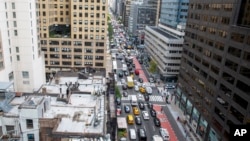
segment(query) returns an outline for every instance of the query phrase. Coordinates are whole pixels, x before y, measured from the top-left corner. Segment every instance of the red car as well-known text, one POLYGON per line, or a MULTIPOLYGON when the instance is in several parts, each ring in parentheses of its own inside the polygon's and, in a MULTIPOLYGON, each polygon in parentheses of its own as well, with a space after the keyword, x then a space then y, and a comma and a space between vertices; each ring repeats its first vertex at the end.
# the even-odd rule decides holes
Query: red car
POLYGON ((136 75, 139 75, 140 71, 139 73, 139 69, 136 69, 135 72, 136 75))

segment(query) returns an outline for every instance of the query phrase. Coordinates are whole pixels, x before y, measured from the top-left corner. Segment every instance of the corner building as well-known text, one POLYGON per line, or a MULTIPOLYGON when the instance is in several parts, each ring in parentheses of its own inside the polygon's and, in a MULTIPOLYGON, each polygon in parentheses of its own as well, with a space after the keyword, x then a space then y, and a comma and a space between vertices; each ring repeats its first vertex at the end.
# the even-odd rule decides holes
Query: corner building
POLYGON ((239 0, 202 0, 189 0, 189 9, 187 22, 186 35, 185 37, 181 67, 178 82, 176 97, 176 102, 186 115, 187 120, 191 125, 192 130, 198 134, 204 141, 224 141, 229 140, 230 126, 232 124, 246 124, 250 122, 250 116, 249 112, 250 106, 250 48, 250 33, 249 10, 246 9, 250 6, 249 1, 239 0))
POLYGON ((105 68, 106 64, 106 51, 107 31, 107 16, 108 4, 107 0, 40 0, 40 17, 41 43, 42 49, 45 53, 45 61, 47 76, 51 73, 55 72, 59 70, 85 70, 85 72, 91 72, 91 70, 100 70, 105 68))

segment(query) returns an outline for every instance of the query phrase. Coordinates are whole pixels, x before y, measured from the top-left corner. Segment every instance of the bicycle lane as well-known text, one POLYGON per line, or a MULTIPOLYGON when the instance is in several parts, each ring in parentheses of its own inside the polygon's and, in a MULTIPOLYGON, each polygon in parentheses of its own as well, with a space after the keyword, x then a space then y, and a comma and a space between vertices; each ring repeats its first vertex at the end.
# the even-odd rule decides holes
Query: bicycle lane
POLYGON ((154 105, 153 107, 157 114, 157 116, 159 119, 161 123, 161 127, 167 129, 169 133, 170 139, 170 141, 178 141, 178 139, 173 129, 172 128, 171 124, 169 123, 168 119, 164 113, 161 109, 162 107, 160 105, 154 104, 154 105))
POLYGON ((141 65, 136 58, 137 57, 133 57, 133 61, 135 65, 135 69, 138 69, 139 71, 139 77, 143 79, 143 82, 148 82, 148 80, 144 72, 141 67, 141 65))

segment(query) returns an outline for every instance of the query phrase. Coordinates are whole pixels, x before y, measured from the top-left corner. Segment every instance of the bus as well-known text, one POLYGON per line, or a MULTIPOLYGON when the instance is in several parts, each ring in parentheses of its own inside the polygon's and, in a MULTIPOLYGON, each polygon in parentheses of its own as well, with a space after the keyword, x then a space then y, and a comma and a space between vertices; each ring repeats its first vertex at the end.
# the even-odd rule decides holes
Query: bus
POLYGON ((115 61, 113 61, 113 72, 116 72, 117 68, 117 62, 115 61))

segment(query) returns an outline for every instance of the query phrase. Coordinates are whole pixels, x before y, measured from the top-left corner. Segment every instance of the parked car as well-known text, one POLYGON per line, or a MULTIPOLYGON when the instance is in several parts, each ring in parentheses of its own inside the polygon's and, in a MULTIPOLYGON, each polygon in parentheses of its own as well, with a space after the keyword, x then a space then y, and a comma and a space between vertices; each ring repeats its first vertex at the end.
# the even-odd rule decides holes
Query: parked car
POLYGON ((156 111, 153 109, 151 109, 150 112, 152 117, 156 117, 156 111))
POLYGON ((135 68, 135 64, 131 64, 133 65, 131 66, 135 68))
POLYGON ((125 84, 123 84, 122 87, 123 90, 127 90, 127 85, 125 84))
POLYGON ((130 106, 128 105, 124 105, 124 110, 126 113, 130 113, 130 106))
POLYGON ((141 117, 140 116, 136 116, 135 119, 135 121, 137 125, 141 125, 142 124, 141 117))
POLYGON ((153 121, 154 121, 155 126, 160 127, 161 125, 159 118, 155 117, 153 121))
POLYGON ((123 95, 124 97, 128 97, 128 93, 125 91, 123 91, 123 95))
POLYGON ((140 101, 139 103, 138 101, 139 108, 141 109, 145 109, 144 103, 140 101))

